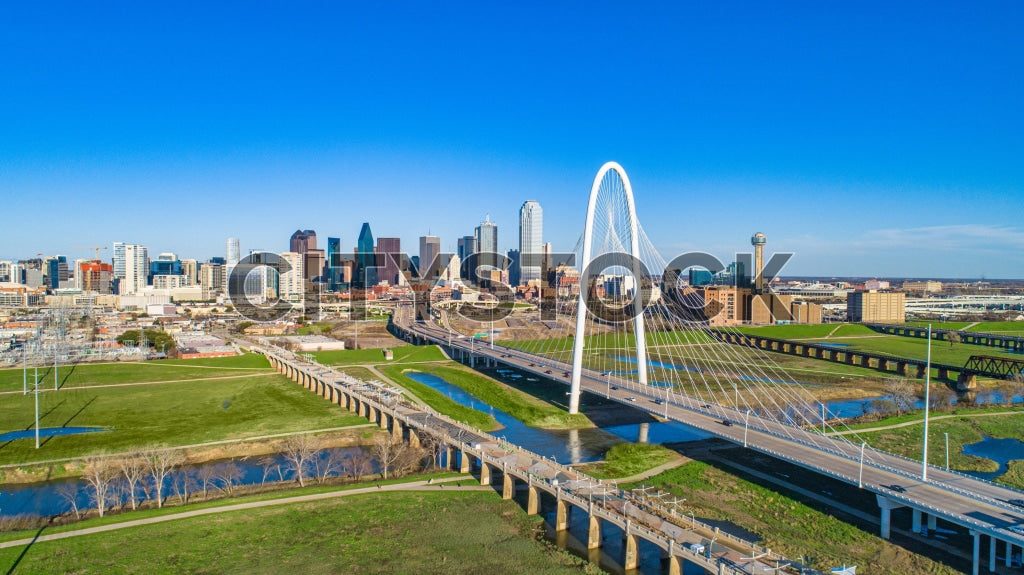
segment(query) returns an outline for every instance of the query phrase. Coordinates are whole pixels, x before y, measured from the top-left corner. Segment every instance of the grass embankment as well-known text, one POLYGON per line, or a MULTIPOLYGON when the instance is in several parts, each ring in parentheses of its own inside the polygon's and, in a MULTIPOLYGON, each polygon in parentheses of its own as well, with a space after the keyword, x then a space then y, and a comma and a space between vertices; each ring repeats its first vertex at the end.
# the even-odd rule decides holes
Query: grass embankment
MULTIPOLYGON (((105 364, 100 371, 76 370, 77 382, 57 392, 39 393, 41 427, 83 426, 109 428, 102 432, 44 438, 39 449, 35 449, 33 438, 13 440, 0 446, 0 464, 24 463, 81 456, 100 451, 121 452, 156 444, 176 446, 362 424, 363 420, 309 392, 269 369, 249 372, 209 367, 212 361, 206 360, 207 367, 165 364, 155 369, 178 373, 170 381, 148 385, 104 386, 152 380, 154 373, 149 364, 105 364), (243 377, 223 379, 226 374, 243 377)), ((34 427, 34 394, 0 394, 0 431, 27 430, 34 427)), ((223 363, 232 366, 243 360, 227 357, 223 363)))
MULTIPOLYGON (((935 413, 929 427, 929 464, 945 467, 945 433, 949 434, 950 468, 962 471, 995 472, 999 465, 990 459, 962 454, 963 445, 979 442, 986 436, 997 438, 1021 438, 1020 431, 1024 425, 1024 408, 991 407, 985 408, 957 410, 950 419, 942 417, 948 414, 935 413)), ((858 431, 858 435, 873 447, 912 458, 920 458, 923 435, 923 413, 917 412, 874 422, 851 425, 855 429, 881 427, 914 421, 922 424, 877 431, 858 431)), ((1024 489, 1024 460, 1011 465, 1011 471, 996 480, 1018 489, 1024 489)))
POLYGON ((837 518, 817 510, 797 500, 750 482, 734 474, 699 461, 694 461, 644 480, 643 484, 656 486, 684 498, 698 518, 733 522, 760 535, 765 546, 794 558, 807 555, 809 564, 822 571, 843 564, 856 564, 864 573, 901 575, 922 574, 953 574, 959 571, 886 541, 837 518))
POLYGON ((981 322, 967 329, 968 332, 987 333, 1005 335, 1024 336, 1024 322, 1016 321, 998 321, 996 322, 981 322))
POLYGON ((540 518, 523 515, 514 502, 498 500, 492 493, 449 491, 371 494, 193 518, 32 545, 29 549, 17 548, 0 550, 0 563, 25 572, 109 572, 144 573, 217 572, 276 573, 284 572, 409 573, 581 573, 581 561, 535 540, 540 518))
MULTIPOLYGON (((574 428, 593 427, 592 423, 583 414, 569 415, 566 410, 503 383, 496 381, 458 364, 451 363, 444 365, 431 365, 417 366, 415 370, 439 377, 529 426, 540 428, 574 428)), ((564 401, 564 391, 561 396, 564 401)))
POLYGON ((428 386, 415 381, 407 376, 406 372, 414 370, 402 365, 379 366, 380 371, 397 384, 407 389, 422 400, 433 409, 454 419, 472 426, 484 431, 494 431, 500 427, 496 420, 491 415, 460 404, 438 391, 428 386))
POLYGON ((623 443, 613 446, 605 455, 605 461, 584 466, 577 466, 581 471, 597 478, 606 479, 628 478, 643 473, 668 462, 681 459, 679 454, 660 445, 629 443, 623 443))
POLYGON ((448 360, 437 346, 423 346, 402 345, 389 348, 393 354, 393 360, 385 360, 382 349, 368 349, 329 351, 314 352, 313 354, 317 362, 332 366, 342 366, 364 364, 379 365, 405 363, 443 361, 448 360))

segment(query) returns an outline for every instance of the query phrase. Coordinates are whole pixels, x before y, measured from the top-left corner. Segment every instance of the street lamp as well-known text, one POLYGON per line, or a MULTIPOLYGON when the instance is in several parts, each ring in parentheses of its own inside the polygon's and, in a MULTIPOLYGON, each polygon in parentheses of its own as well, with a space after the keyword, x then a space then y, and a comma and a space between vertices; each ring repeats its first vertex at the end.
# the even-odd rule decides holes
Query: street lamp
POLYGON ((945 467, 948 472, 950 468, 949 461, 949 436, 948 432, 944 432, 945 440, 945 449, 946 463, 945 467))
POLYGON ((858 487, 861 488, 863 487, 862 476, 863 478, 863 473, 864 451, 866 446, 866 442, 862 442, 860 449, 860 460, 858 476, 858 487))
POLYGON ((749 426, 749 421, 750 411, 749 409, 745 412, 744 429, 744 438, 743 445, 746 449, 747 445, 747 434, 749 426))
POLYGON ((931 345, 932 334, 931 324, 929 324, 927 332, 928 342, 927 341, 926 364, 925 374, 924 423, 922 458, 922 481, 927 482, 928 450, 929 414, 930 369, 931 345))

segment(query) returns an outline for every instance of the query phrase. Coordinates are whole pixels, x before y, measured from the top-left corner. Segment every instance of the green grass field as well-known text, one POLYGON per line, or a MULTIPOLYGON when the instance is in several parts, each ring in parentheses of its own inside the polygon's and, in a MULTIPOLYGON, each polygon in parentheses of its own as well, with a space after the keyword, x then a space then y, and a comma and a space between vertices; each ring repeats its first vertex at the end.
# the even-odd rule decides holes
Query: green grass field
POLYGON ((762 544, 793 558, 806 555, 813 567, 823 570, 843 564, 856 564, 860 573, 905 575, 926 574, 954 574, 956 570, 882 539, 842 520, 817 510, 801 501, 760 486, 729 472, 700 461, 694 461, 642 481, 645 486, 656 486, 685 499, 697 518, 731 521, 760 535, 762 544))
POLYGON ((394 363, 427 362, 434 361, 443 361, 447 359, 437 346, 422 346, 403 345, 391 348, 394 360, 389 361, 385 360, 381 349, 369 349, 313 352, 316 362, 332 366, 341 366, 362 364, 383 365, 394 363))
MULTIPOLYGON (((110 364, 79 367, 71 377, 76 382, 56 392, 48 391, 39 395, 41 427, 92 426, 110 429, 102 432, 44 438, 40 450, 34 448, 34 438, 13 440, 0 444, 0 464, 22 463, 78 456, 100 451, 120 452, 155 444, 175 446, 288 432, 361 424, 365 421, 309 392, 268 368, 264 358, 257 357, 263 368, 230 371, 209 366, 193 366, 185 362, 178 364, 110 364), (159 382, 145 385, 127 385, 138 381, 159 382), (227 374, 241 377, 221 380, 227 374)), ((15 393, 0 394, 0 431, 26 430, 34 427, 34 394, 22 395, 19 390, 15 393)), ((229 367, 252 359, 228 358, 222 364, 229 367)))
POLYGON ((627 478, 649 470, 680 457, 676 452, 660 445, 652 444, 622 443, 614 446, 606 452, 603 462, 577 467, 582 471, 594 477, 605 479, 627 478))
POLYGON ((499 500, 494 493, 449 491, 372 494, 213 515, 72 538, 0 550, 0 566, 21 573, 222 573, 226 572, 265 573, 426 573, 449 574, 501 573, 520 574, 565 574, 586 572, 579 560, 536 541, 533 536, 539 525, 539 517, 527 517, 514 502, 499 500))

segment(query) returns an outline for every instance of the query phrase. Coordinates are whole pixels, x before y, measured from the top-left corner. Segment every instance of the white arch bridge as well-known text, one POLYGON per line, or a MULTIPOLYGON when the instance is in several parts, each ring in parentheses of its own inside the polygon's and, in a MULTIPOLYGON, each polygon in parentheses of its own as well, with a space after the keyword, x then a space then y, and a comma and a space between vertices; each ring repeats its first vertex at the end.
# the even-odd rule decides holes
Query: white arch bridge
POLYGON ((1024 536, 1009 529, 1024 523, 1024 510, 1008 501, 1024 499, 1021 491, 929 465, 924 479, 920 463, 849 441, 848 436, 815 431, 829 418, 813 419, 817 404, 767 355, 759 355, 756 362, 734 351, 738 346, 714 347, 701 334, 702 325, 677 319, 663 297, 645 304, 639 296, 648 278, 639 277, 640 268, 669 269, 647 240, 637 218, 631 185, 622 167, 612 161, 601 167, 592 186, 581 245, 579 288, 573 337, 526 346, 518 342, 480 344, 452 337, 450 328, 414 319, 412 304, 398 306, 389 329, 411 343, 441 345, 450 356, 474 365, 506 365, 569 386, 571 412, 577 412, 581 393, 587 391, 669 420, 689 425, 738 444, 874 492, 880 509, 882 538, 889 538, 891 509, 911 508, 913 532, 933 532, 938 518, 963 527, 973 539, 973 574, 980 573, 983 537, 988 538, 988 569, 996 570, 997 544, 1003 549, 1007 567, 1016 547, 1024 548, 1024 536), (628 254, 626 259, 611 259, 606 266, 625 270, 635 277, 632 315, 618 325, 593 316, 586 300, 601 269, 589 270, 590 264, 607 253, 628 254), (691 349, 689 359, 704 367, 666 370, 665 361, 650 360, 652 351, 672 360, 681 348, 691 349), (630 357, 601 357, 628 346, 630 357), (651 372, 676 379, 657 383, 650 381, 651 372), (621 369, 624 359, 635 365, 635 372, 621 369), (571 357, 566 347, 571 338, 571 357))

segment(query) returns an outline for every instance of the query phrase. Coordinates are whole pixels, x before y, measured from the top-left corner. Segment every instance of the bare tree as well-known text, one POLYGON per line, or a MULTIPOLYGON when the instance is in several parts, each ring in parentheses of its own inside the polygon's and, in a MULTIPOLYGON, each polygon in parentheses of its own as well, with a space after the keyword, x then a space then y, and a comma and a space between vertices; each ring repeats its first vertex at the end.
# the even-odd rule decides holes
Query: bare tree
POLYGON ((891 398, 894 403, 899 414, 910 409, 917 397, 912 383, 906 379, 900 378, 894 378, 888 380, 884 385, 883 389, 891 398))
POLYGON ((172 482, 172 486, 180 504, 186 504, 189 502, 190 494, 194 492, 198 486, 195 479, 188 470, 183 469, 175 473, 172 482))
POLYGON ((290 468, 294 470, 300 486, 304 486, 305 475, 313 459, 319 448, 320 442, 317 438, 307 435, 294 435, 288 437, 284 443, 284 455, 289 464, 290 468))
POLYGON ((943 410, 950 410, 954 404, 956 396, 955 392, 945 385, 941 384, 933 387, 930 391, 930 407, 934 409, 943 410))
POLYGON ((427 459, 425 466, 431 468, 437 468, 441 463, 448 440, 447 435, 442 436, 432 433, 423 433, 421 437, 421 446, 425 451, 425 455, 427 459))
POLYGON ((281 478, 281 473, 280 466, 275 457, 268 455, 260 458, 258 461, 262 469, 261 488, 265 485, 266 480, 275 469, 281 478))
POLYGON ((406 447, 399 455, 396 459, 393 465, 393 470, 396 477, 400 477, 417 470, 420 468, 426 456, 426 451, 421 448, 414 448, 403 443, 406 447))
POLYGON ((896 410, 896 403, 890 399, 882 398, 871 400, 870 404, 872 413, 876 414, 880 418, 884 417, 896 410))
POLYGON ((220 487, 229 497, 233 495, 233 491, 236 484, 243 476, 241 467, 233 461, 219 463, 213 467, 214 477, 221 483, 220 487))
POLYGON ((121 473, 125 479, 127 495, 133 510, 137 509, 137 489, 145 476, 146 468, 146 463, 139 453, 133 452, 118 460, 118 465, 121 473))
POLYGON ((204 499, 207 499, 209 487, 214 484, 216 472, 214 465, 199 465, 196 470, 196 479, 198 484, 202 489, 204 499))
POLYGON ((316 476, 318 483, 324 483, 330 474, 339 472, 342 466, 342 460, 337 450, 330 449, 320 451, 314 458, 314 463, 316 476))
POLYGON ((372 459, 369 453, 361 449, 356 452, 345 457, 342 465, 343 473, 351 477, 356 481, 361 481, 363 477, 372 472, 372 459))
POLYGON ((142 456, 145 462, 145 468, 150 478, 157 502, 158 508, 163 506, 165 481, 175 468, 183 463, 184 458, 180 452, 169 448, 153 448, 143 452, 142 456))
POLYGON ((79 491, 75 482, 64 482, 56 488, 57 495, 67 502, 75 516, 76 520, 81 518, 81 514, 79 509, 77 496, 79 491))
POLYGON ((389 434, 380 434, 375 437, 372 449, 375 457, 380 464, 382 476, 385 481, 388 477, 388 472, 403 455, 407 448, 407 444, 400 440, 396 439, 389 434))
POLYGON ((117 470, 114 462, 107 456, 101 454, 86 457, 83 478, 88 482, 92 489, 91 497, 96 507, 100 518, 104 516, 110 496, 111 484, 117 475, 117 470))
POLYGON ((952 348, 954 344, 962 342, 962 337, 960 333, 955 331, 950 331, 946 333, 946 338, 952 348))

